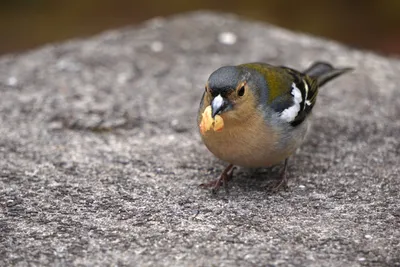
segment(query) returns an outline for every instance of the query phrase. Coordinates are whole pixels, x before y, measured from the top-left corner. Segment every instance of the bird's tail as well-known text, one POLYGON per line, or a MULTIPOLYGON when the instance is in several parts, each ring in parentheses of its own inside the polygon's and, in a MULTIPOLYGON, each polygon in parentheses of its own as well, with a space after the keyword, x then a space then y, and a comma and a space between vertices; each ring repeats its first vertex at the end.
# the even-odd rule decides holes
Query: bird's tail
POLYGON ((314 64, 304 71, 305 74, 317 80, 318 86, 321 86, 333 79, 349 71, 353 70, 353 68, 335 68, 331 65, 329 63, 321 62, 315 62, 314 64))

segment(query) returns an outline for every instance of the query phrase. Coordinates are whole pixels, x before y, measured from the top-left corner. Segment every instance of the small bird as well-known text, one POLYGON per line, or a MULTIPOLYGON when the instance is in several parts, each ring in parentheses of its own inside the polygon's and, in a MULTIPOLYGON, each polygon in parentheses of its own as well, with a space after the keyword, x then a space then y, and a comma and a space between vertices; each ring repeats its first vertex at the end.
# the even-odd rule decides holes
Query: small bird
POLYGON ((234 66, 225 66, 218 69, 211 74, 206 84, 199 108, 197 120, 202 139, 207 148, 218 158, 229 163, 218 179, 209 183, 202 184, 203 187, 212 188, 214 193, 223 185, 227 188, 227 183, 232 177, 234 165, 253 168, 260 167, 269 167, 284 162, 279 181, 274 189, 276 190, 282 187, 287 187, 287 171, 288 159, 303 142, 309 127, 308 119, 316 102, 319 87, 342 74, 352 70, 352 68, 335 68, 326 62, 316 62, 303 72, 298 71, 288 67, 271 65, 264 63, 251 63, 234 66))

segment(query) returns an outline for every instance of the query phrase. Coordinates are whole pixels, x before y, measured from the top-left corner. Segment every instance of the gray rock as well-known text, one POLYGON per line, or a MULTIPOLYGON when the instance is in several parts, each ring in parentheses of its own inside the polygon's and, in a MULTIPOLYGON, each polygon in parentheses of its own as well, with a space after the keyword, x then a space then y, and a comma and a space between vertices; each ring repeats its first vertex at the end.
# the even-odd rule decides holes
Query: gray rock
POLYGON ((0 59, 0 260, 2 266, 252 266, 400 266, 400 141, 400 61, 348 48, 334 42, 287 31, 270 25, 245 21, 229 14, 191 13, 164 19, 155 19, 136 27, 107 32, 92 38, 51 45, 22 54, 5 56, 0 59), (276 169, 238 170, 227 194, 222 190, 215 196, 197 186, 217 176, 224 166, 207 151, 198 137, 195 119, 198 104, 208 75, 219 66, 254 61, 263 61, 303 69, 316 60, 327 60, 338 66, 353 66, 355 71, 332 82, 321 91, 314 113, 314 126, 306 142, 289 163, 289 190, 273 194, 264 188, 278 173, 276 169))

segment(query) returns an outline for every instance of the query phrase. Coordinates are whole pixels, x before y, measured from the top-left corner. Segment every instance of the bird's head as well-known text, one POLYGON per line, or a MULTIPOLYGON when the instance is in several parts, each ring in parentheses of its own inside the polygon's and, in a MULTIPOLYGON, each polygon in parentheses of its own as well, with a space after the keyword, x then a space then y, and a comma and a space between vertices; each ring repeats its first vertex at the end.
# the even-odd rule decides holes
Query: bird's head
POLYGON ((255 95, 253 79, 253 75, 247 70, 238 66, 226 66, 218 69, 211 74, 206 85, 204 99, 203 99, 205 106, 211 105, 211 115, 213 119, 217 115, 221 115, 224 119, 235 118, 240 118, 247 114, 251 110, 255 109, 255 95))

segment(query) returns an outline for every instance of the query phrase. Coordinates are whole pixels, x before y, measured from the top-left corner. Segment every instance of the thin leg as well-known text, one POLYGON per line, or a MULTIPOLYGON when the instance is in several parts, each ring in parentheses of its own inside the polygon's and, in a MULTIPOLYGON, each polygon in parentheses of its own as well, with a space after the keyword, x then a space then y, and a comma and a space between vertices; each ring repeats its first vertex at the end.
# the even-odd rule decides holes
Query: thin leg
POLYGON ((218 191, 221 186, 224 186, 227 191, 227 187, 228 181, 230 181, 232 179, 234 168, 233 169, 233 164, 231 164, 227 166, 218 179, 211 181, 207 183, 200 184, 201 187, 206 188, 212 188, 212 192, 215 193, 218 191))
POLYGON ((273 189, 273 191, 277 191, 283 187, 286 188, 288 187, 288 179, 286 174, 288 162, 288 158, 287 158, 284 163, 284 165, 283 169, 281 173, 280 181, 278 183, 273 189))

